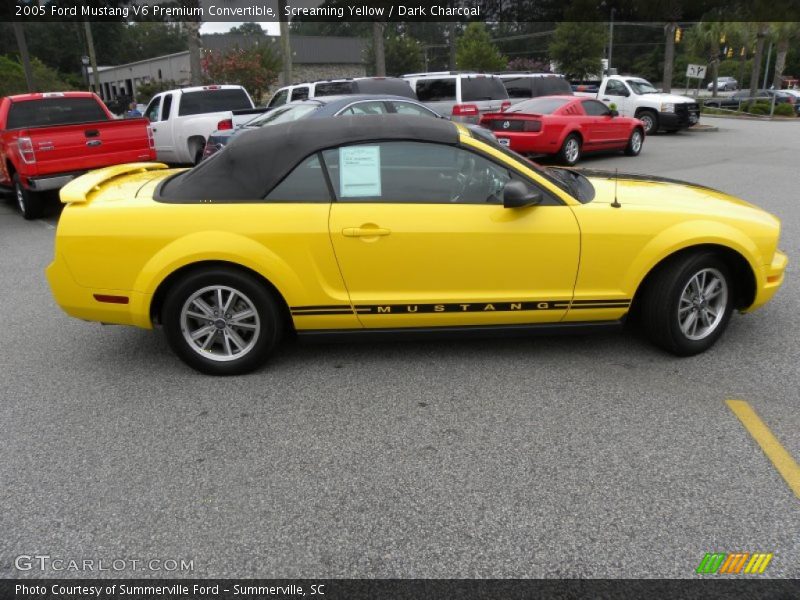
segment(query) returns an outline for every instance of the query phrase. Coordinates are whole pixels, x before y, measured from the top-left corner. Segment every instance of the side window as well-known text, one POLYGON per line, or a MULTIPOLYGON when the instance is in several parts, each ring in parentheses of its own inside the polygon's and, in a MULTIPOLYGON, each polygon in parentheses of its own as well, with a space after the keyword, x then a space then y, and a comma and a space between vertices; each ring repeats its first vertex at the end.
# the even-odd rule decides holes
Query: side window
POLYGON ((341 82, 333 82, 317 83, 315 86, 315 97, 335 95, 341 95, 352 94, 354 91, 354 87, 352 81, 343 81, 341 82))
POLYGON ((425 116, 429 117, 438 115, 429 109, 425 108, 425 107, 408 102, 394 101, 391 103, 396 113, 401 114, 417 116, 425 116))
POLYGON ((620 96, 626 96, 626 90, 625 86, 622 82, 615 80, 608 80, 606 85, 606 89, 605 93, 609 95, 620 96))
POLYGON ((610 109, 604 104, 598 101, 594 100, 584 100, 582 102, 584 110, 588 116, 605 116, 610 114, 610 109))
POLYGON ((338 113, 340 115, 375 115, 386 114, 387 110, 383 101, 369 101, 367 102, 359 102, 347 107, 338 113))
POLYGON ((163 106, 161 113, 161 121, 167 121, 170 117, 173 98, 173 94, 168 94, 164 96, 163 106))
POLYGON ((433 143, 411 142, 384 142, 346 146, 322 152, 337 197, 341 202, 424 203, 498 204, 502 202, 502 189, 512 176, 507 169, 477 154, 458 147, 433 143))
POLYGON ((538 94, 533 93, 531 88, 532 78, 524 77, 515 77, 513 78, 502 78, 503 83, 508 93, 509 98, 530 98, 538 94))
POLYGON ((318 156, 315 154, 302 162, 271 191, 265 198, 266 202, 281 203, 327 203, 331 202, 330 192, 326 182, 318 156))
POLYGON ((281 89, 273 96, 268 105, 269 108, 272 108, 283 105, 287 102, 289 93, 288 89, 281 89))
POLYGON ((161 97, 157 96, 152 99, 145 110, 145 115, 150 122, 157 122, 159 119, 159 110, 161 101, 161 97))
POLYGON ((307 100, 309 96, 309 90, 308 86, 303 86, 295 88, 292 92, 291 101, 307 100))
POLYGON ((456 101, 456 79, 452 76, 451 78, 435 79, 421 79, 416 82, 416 91, 418 99, 422 102, 456 101))

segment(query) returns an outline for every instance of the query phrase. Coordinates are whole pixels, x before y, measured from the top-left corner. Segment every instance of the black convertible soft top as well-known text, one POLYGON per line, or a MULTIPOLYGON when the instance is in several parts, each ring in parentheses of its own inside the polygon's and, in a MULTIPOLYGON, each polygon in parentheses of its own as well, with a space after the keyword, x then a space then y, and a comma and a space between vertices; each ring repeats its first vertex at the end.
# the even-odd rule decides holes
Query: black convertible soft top
POLYGON ((256 201, 262 198, 303 160, 314 153, 329 148, 362 142, 385 140, 408 140, 456 145, 460 136, 457 127, 450 121, 429 117, 393 115, 348 116, 314 119, 305 119, 242 132, 221 152, 190 170, 178 174, 163 181, 156 190, 155 200, 175 203, 256 201))

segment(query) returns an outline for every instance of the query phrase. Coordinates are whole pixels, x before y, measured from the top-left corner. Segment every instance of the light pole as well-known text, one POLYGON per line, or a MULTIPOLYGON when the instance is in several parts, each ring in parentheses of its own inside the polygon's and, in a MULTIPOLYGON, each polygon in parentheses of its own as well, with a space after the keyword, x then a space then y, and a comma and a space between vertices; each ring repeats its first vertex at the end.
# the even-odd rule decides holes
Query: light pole
POLYGON ((611 74, 612 61, 613 51, 613 42, 614 22, 615 8, 612 7, 610 11, 609 35, 608 58, 607 71, 607 75, 611 74))

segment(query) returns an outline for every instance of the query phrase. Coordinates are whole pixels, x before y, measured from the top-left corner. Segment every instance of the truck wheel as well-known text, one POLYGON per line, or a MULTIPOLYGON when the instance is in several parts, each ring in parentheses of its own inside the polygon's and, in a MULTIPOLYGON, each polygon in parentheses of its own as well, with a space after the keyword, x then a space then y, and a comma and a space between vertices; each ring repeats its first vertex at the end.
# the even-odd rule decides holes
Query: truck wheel
POLYGON ((633 130, 627 146, 625 149, 625 154, 629 156, 638 156, 642 149, 644 137, 642 130, 638 127, 633 130))
POLYGON ((268 289, 251 275, 225 268, 209 268, 186 275, 173 286, 166 297, 162 312, 162 322, 167 340, 173 351, 189 366, 203 373, 214 375, 236 375, 248 373, 261 366, 279 341, 283 330, 280 308, 268 289))
POLYGON ((698 252, 677 257, 660 268, 652 277, 644 291, 641 299, 642 323, 645 332, 653 343, 678 356, 689 356, 703 352, 712 346, 722 334, 731 317, 734 294, 733 283, 727 265, 712 252, 698 252))
POLYGON ((43 194, 32 191, 24 187, 18 174, 14 174, 13 178, 15 198, 19 209, 23 217, 27 220, 31 220, 40 218, 44 215, 45 199, 43 194))
POLYGON ((658 128, 658 116, 652 111, 647 110, 639 113, 637 117, 643 124, 645 133, 647 135, 651 135, 657 132, 658 128))
POLYGON ((579 161, 581 154, 581 142, 579 136, 575 134, 570 134, 564 141, 558 156, 559 160, 568 166, 573 166, 579 161))

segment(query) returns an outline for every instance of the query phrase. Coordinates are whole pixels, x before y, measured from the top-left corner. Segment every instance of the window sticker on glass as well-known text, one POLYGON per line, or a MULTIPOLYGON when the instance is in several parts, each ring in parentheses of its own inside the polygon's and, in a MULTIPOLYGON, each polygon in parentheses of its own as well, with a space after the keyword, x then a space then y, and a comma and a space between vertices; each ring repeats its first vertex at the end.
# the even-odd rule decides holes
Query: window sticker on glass
POLYGON ((380 146, 348 146, 339 149, 340 189, 340 196, 344 198, 365 197, 376 197, 381 195, 380 146))

